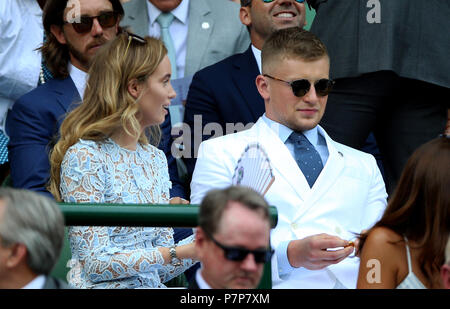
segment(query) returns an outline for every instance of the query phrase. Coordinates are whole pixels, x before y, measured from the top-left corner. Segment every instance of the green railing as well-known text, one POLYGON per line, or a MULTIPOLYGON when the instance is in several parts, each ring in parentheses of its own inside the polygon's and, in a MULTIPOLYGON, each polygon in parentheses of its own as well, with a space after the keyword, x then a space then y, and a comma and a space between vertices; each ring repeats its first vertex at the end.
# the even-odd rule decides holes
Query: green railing
MULTIPOLYGON (((158 227, 186 227, 184 228, 196 227, 198 223, 197 219, 199 209, 198 205, 171 205, 113 204, 87 204, 65 203, 58 203, 64 215, 66 226, 135 226, 158 227)), ((267 263, 265 266, 263 277, 259 286, 260 289, 269 289, 272 287, 271 272, 271 264, 267 263)), ((54 272, 59 273, 59 278, 67 271, 66 266, 68 258, 67 251, 68 242, 66 241, 64 251, 60 260, 55 268, 54 272)), ((275 207, 270 207, 270 213, 272 228, 276 226, 278 218, 278 214, 275 207)))

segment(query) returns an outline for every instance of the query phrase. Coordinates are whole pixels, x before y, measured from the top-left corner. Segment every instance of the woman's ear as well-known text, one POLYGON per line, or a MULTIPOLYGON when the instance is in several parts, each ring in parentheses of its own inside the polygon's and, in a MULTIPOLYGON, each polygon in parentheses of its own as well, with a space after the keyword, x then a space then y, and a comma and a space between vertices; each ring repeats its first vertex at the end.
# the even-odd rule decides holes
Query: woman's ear
POLYGON ((137 99, 140 95, 141 89, 141 84, 136 80, 138 79, 133 79, 128 83, 128 87, 127 89, 129 93, 133 98, 137 99))

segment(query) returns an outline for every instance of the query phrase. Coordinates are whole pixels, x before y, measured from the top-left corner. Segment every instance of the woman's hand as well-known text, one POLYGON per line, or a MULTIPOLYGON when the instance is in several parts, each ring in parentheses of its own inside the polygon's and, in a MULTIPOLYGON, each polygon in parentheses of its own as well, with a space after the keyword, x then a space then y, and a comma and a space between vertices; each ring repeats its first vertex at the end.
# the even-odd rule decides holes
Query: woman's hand
POLYGON ((174 197, 169 200, 169 204, 189 204, 191 203, 187 200, 180 197, 174 197))

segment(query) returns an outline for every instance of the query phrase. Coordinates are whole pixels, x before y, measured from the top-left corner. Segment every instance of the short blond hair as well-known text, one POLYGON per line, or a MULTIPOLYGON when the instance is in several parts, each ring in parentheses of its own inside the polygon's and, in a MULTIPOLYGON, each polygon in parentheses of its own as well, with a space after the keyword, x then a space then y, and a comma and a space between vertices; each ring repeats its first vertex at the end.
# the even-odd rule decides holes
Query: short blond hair
POLYGON ((319 38, 312 33, 299 27, 289 27, 291 28, 280 29, 271 34, 262 47, 261 57, 262 61, 262 70, 264 74, 271 73, 266 71, 275 64, 275 66, 284 59, 300 59, 306 61, 314 61, 326 57, 329 59, 328 53, 326 48, 319 38))

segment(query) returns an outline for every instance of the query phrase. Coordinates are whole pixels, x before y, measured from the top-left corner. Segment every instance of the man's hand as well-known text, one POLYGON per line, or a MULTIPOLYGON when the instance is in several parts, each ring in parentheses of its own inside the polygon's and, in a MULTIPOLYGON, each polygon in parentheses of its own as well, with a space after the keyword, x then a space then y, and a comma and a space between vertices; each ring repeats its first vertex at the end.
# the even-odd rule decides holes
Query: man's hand
POLYGON ((325 234, 319 234, 300 239, 291 241, 288 246, 288 257, 290 264, 294 267, 304 267, 310 270, 316 270, 324 268, 330 265, 339 263, 347 257, 353 252, 354 248, 353 246, 349 246, 349 242, 338 237, 325 234), (326 250, 340 247, 345 247, 341 249, 330 251, 326 250))

